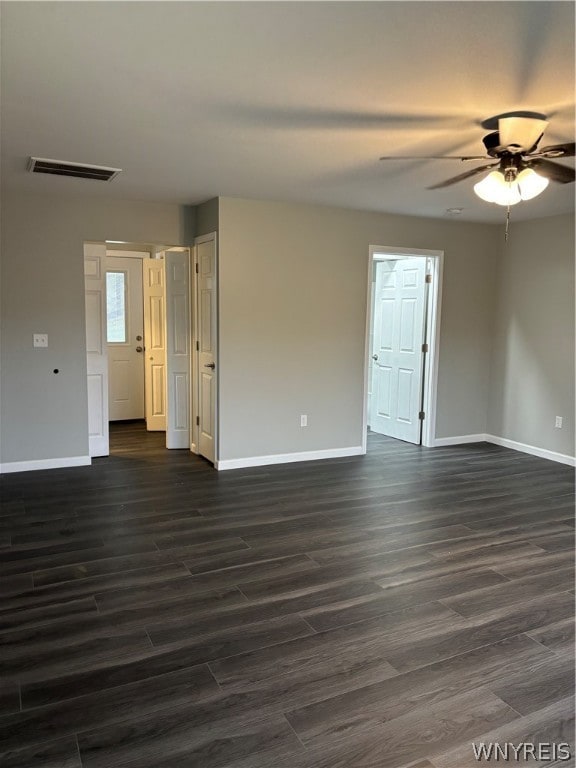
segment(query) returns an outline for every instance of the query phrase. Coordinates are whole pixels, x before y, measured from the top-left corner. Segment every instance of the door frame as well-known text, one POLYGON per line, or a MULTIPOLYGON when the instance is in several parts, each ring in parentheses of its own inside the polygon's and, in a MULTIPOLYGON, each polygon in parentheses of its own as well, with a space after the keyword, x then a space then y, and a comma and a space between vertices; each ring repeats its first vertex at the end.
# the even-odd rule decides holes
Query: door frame
POLYGON ((196 246, 202 243, 214 241, 215 265, 215 308, 216 326, 215 333, 216 341, 215 370, 214 374, 216 378, 215 397, 214 442, 215 455, 214 468, 218 470, 219 452, 219 413, 220 391, 219 360, 220 341, 219 334, 219 270, 218 233, 214 231, 194 238, 193 255, 191 260, 192 278, 190 282, 191 290, 192 347, 191 362, 191 401, 193 406, 190 410, 191 417, 190 434, 191 438, 190 451, 199 456, 199 426, 196 422, 200 412, 199 359, 197 347, 199 342, 198 334, 199 322, 198 314, 200 305, 198 293, 198 254, 196 246))
POLYGON ((428 348, 424 361, 423 400, 423 409, 425 413, 422 429, 422 446, 431 447, 435 446, 437 393, 439 357, 442 286, 444 251, 412 248, 370 245, 368 255, 367 302, 365 337, 363 418, 362 435, 362 452, 366 454, 367 448, 369 366, 371 354, 370 339, 373 315, 372 279, 374 261, 407 259, 413 257, 425 257, 430 259, 432 280, 429 286, 426 311, 426 341, 428 348))
MULTIPOLYGON (((154 247, 152 252, 136 250, 136 247, 125 251, 120 249, 108 248, 109 244, 119 244, 132 245, 131 241, 111 241, 105 240, 97 241, 83 240, 84 256, 86 253, 86 248, 92 246, 99 246, 104 247, 107 257, 110 252, 112 256, 116 255, 129 256, 136 258, 142 258, 141 254, 146 253, 150 253, 150 258, 160 258, 160 254, 167 250, 187 250, 192 255, 193 246, 171 245, 159 245, 154 247)), ((103 418, 106 425, 106 435, 109 447, 108 429, 109 411, 108 399, 106 394, 106 401, 103 407, 103 418)), ((190 342, 192 335, 192 312, 189 303, 188 336, 188 342, 190 342)), ((104 281, 103 317, 104 329, 104 335, 106 328, 105 279, 104 281)), ((189 416, 192 411, 192 399, 189 385, 187 388, 188 410, 189 416)), ((106 353, 105 359, 106 373, 106 380, 108 375, 108 358, 106 353)), ((84 302, 86 293, 86 275, 84 278, 84 302)), ((87 414, 89 411, 90 403, 88 399, 87 404, 87 414)), ((87 356, 87 350, 85 345, 85 353, 87 356)), ((105 270, 105 264, 102 264, 103 269, 105 270)), ((188 282, 192 286, 192 280, 188 282)), ((168 390, 165 395, 168 397, 168 390)), ((108 386, 107 380, 105 385, 108 386)))

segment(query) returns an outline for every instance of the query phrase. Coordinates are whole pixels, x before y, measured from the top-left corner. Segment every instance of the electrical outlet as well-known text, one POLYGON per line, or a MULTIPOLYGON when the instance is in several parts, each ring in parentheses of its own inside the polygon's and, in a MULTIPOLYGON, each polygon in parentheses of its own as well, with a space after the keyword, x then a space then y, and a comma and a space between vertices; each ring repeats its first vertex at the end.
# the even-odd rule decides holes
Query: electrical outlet
POLYGON ((308 426, 308 422, 307 419, 308 419, 307 415, 303 414, 300 418, 300 426, 302 427, 306 427, 308 426))
POLYGON ((556 416, 555 421, 555 428, 562 428, 563 426, 563 417, 559 416, 556 416))
POLYGON ((46 348, 48 347, 48 334, 34 333, 33 336, 33 345, 36 349, 41 347, 46 348))

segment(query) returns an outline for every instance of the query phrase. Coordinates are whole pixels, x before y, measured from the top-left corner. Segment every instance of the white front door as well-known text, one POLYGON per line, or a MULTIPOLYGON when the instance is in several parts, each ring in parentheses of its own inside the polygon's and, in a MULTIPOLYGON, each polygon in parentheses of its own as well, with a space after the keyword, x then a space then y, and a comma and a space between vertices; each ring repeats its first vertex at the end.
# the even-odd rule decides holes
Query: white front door
POLYGON ((214 463, 216 456, 216 385, 217 377, 215 371, 217 359, 217 279, 216 242, 213 236, 196 240, 197 288, 197 354, 198 410, 197 414, 198 434, 198 453, 214 463))
POLYGON ((163 259, 143 259, 143 271, 144 316, 145 330, 145 410, 146 426, 148 431, 166 431, 166 338, 165 319, 166 315, 165 304, 165 264, 163 259))
POLYGON ((426 257, 416 257, 392 261, 385 260, 376 262, 376 270, 372 361, 372 389, 370 415, 370 427, 372 431, 419 445, 421 434, 420 412, 422 400, 426 301, 426 257))
POLYGON ((176 248, 165 251, 166 314, 166 383, 167 405, 166 447, 173 449, 190 447, 190 313, 190 248, 176 248))
POLYGON ((90 457, 107 456, 109 452, 108 400, 108 364, 106 340, 106 278, 105 271, 106 245, 85 243, 84 249, 85 299, 87 370, 89 452, 90 457))
POLYGON ((107 257, 106 266, 107 333, 109 373, 109 421, 139 419, 144 418, 144 332, 142 286, 142 258, 131 258, 107 257))

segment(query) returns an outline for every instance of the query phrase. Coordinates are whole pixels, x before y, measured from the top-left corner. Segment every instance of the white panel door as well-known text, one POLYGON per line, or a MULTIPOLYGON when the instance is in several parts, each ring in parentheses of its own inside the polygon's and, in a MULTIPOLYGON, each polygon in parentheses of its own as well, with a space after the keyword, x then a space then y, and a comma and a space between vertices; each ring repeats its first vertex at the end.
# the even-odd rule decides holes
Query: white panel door
POLYGON ((85 303, 86 325, 87 374, 88 408, 89 454, 92 457, 105 456, 109 455, 108 396, 108 363, 106 339, 106 278, 105 271, 106 245, 102 244, 84 244, 85 303))
POLYGON ((216 428, 216 385, 217 377, 215 371, 217 352, 217 313, 216 309, 217 289, 216 243, 214 238, 196 243, 196 253, 198 273, 197 278, 197 312, 198 408, 198 453, 214 463, 216 444, 215 432, 216 428))
POLYGON ((426 296, 426 259, 422 257, 390 261, 378 261, 376 267, 373 346, 372 351, 373 368, 370 427, 373 431, 419 445, 421 434, 421 423, 419 415, 421 409, 423 376, 426 296))
POLYGON ((145 416, 147 431, 166 431, 166 353, 165 264, 163 259, 143 259, 143 281, 145 340, 145 416))
POLYGON ((165 250, 166 314, 166 335, 167 409, 166 448, 190 448, 190 415, 189 411, 190 391, 190 317, 189 304, 190 296, 189 273, 190 249, 165 250))
POLYGON ((106 262, 107 297, 107 331, 109 374, 109 421, 137 419, 144 419, 144 332, 142 278, 142 258, 129 258, 107 257, 106 262))

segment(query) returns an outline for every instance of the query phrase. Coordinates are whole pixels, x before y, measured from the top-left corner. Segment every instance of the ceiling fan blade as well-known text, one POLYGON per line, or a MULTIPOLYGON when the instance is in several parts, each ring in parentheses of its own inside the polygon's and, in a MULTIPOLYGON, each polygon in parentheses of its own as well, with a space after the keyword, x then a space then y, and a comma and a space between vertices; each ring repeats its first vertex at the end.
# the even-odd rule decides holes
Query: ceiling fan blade
POLYGON ((223 119, 233 116, 247 125, 260 127, 263 123, 272 128, 282 130, 333 130, 337 131, 350 130, 375 130, 422 131, 425 126, 435 130, 463 131, 472 128, 471 115, 454 112, 443 112, 433 113, 384 110, 375 110, 359 111, 355 109, 342 109, 326 107, 289 105, 273 107, 247 103, 243 104, 231 103, 217 108, 223 119))
POLYGON ((563 184, 575 182, 576 174, 575 169, 545 159, 535 158, 530 160, 528 165, 539 174, 551 180, 563 184))
POLYGON ((499 165, 499 161, 497 161, 473 169, 427 188, 431 190, 446 187, 466 179, 472 177, 498 165, 499 165))
POLYGON ((447 159, 464 161, 475 160, 483 160, 490 159, 490 157, 486 155, 480 156, 458 156, 441 155, 437 156, 383 156, 378 159, 382 161, 397 160, 408 160, 412 161, 419 160, 442 160, 447 159))
POLYGON ((548 146, 541 149, 536 153, 529 157, 546 157, 551 158, 570 157, 574 157, 576 144, 574 142, 570 143, 566 143, 548 146))

